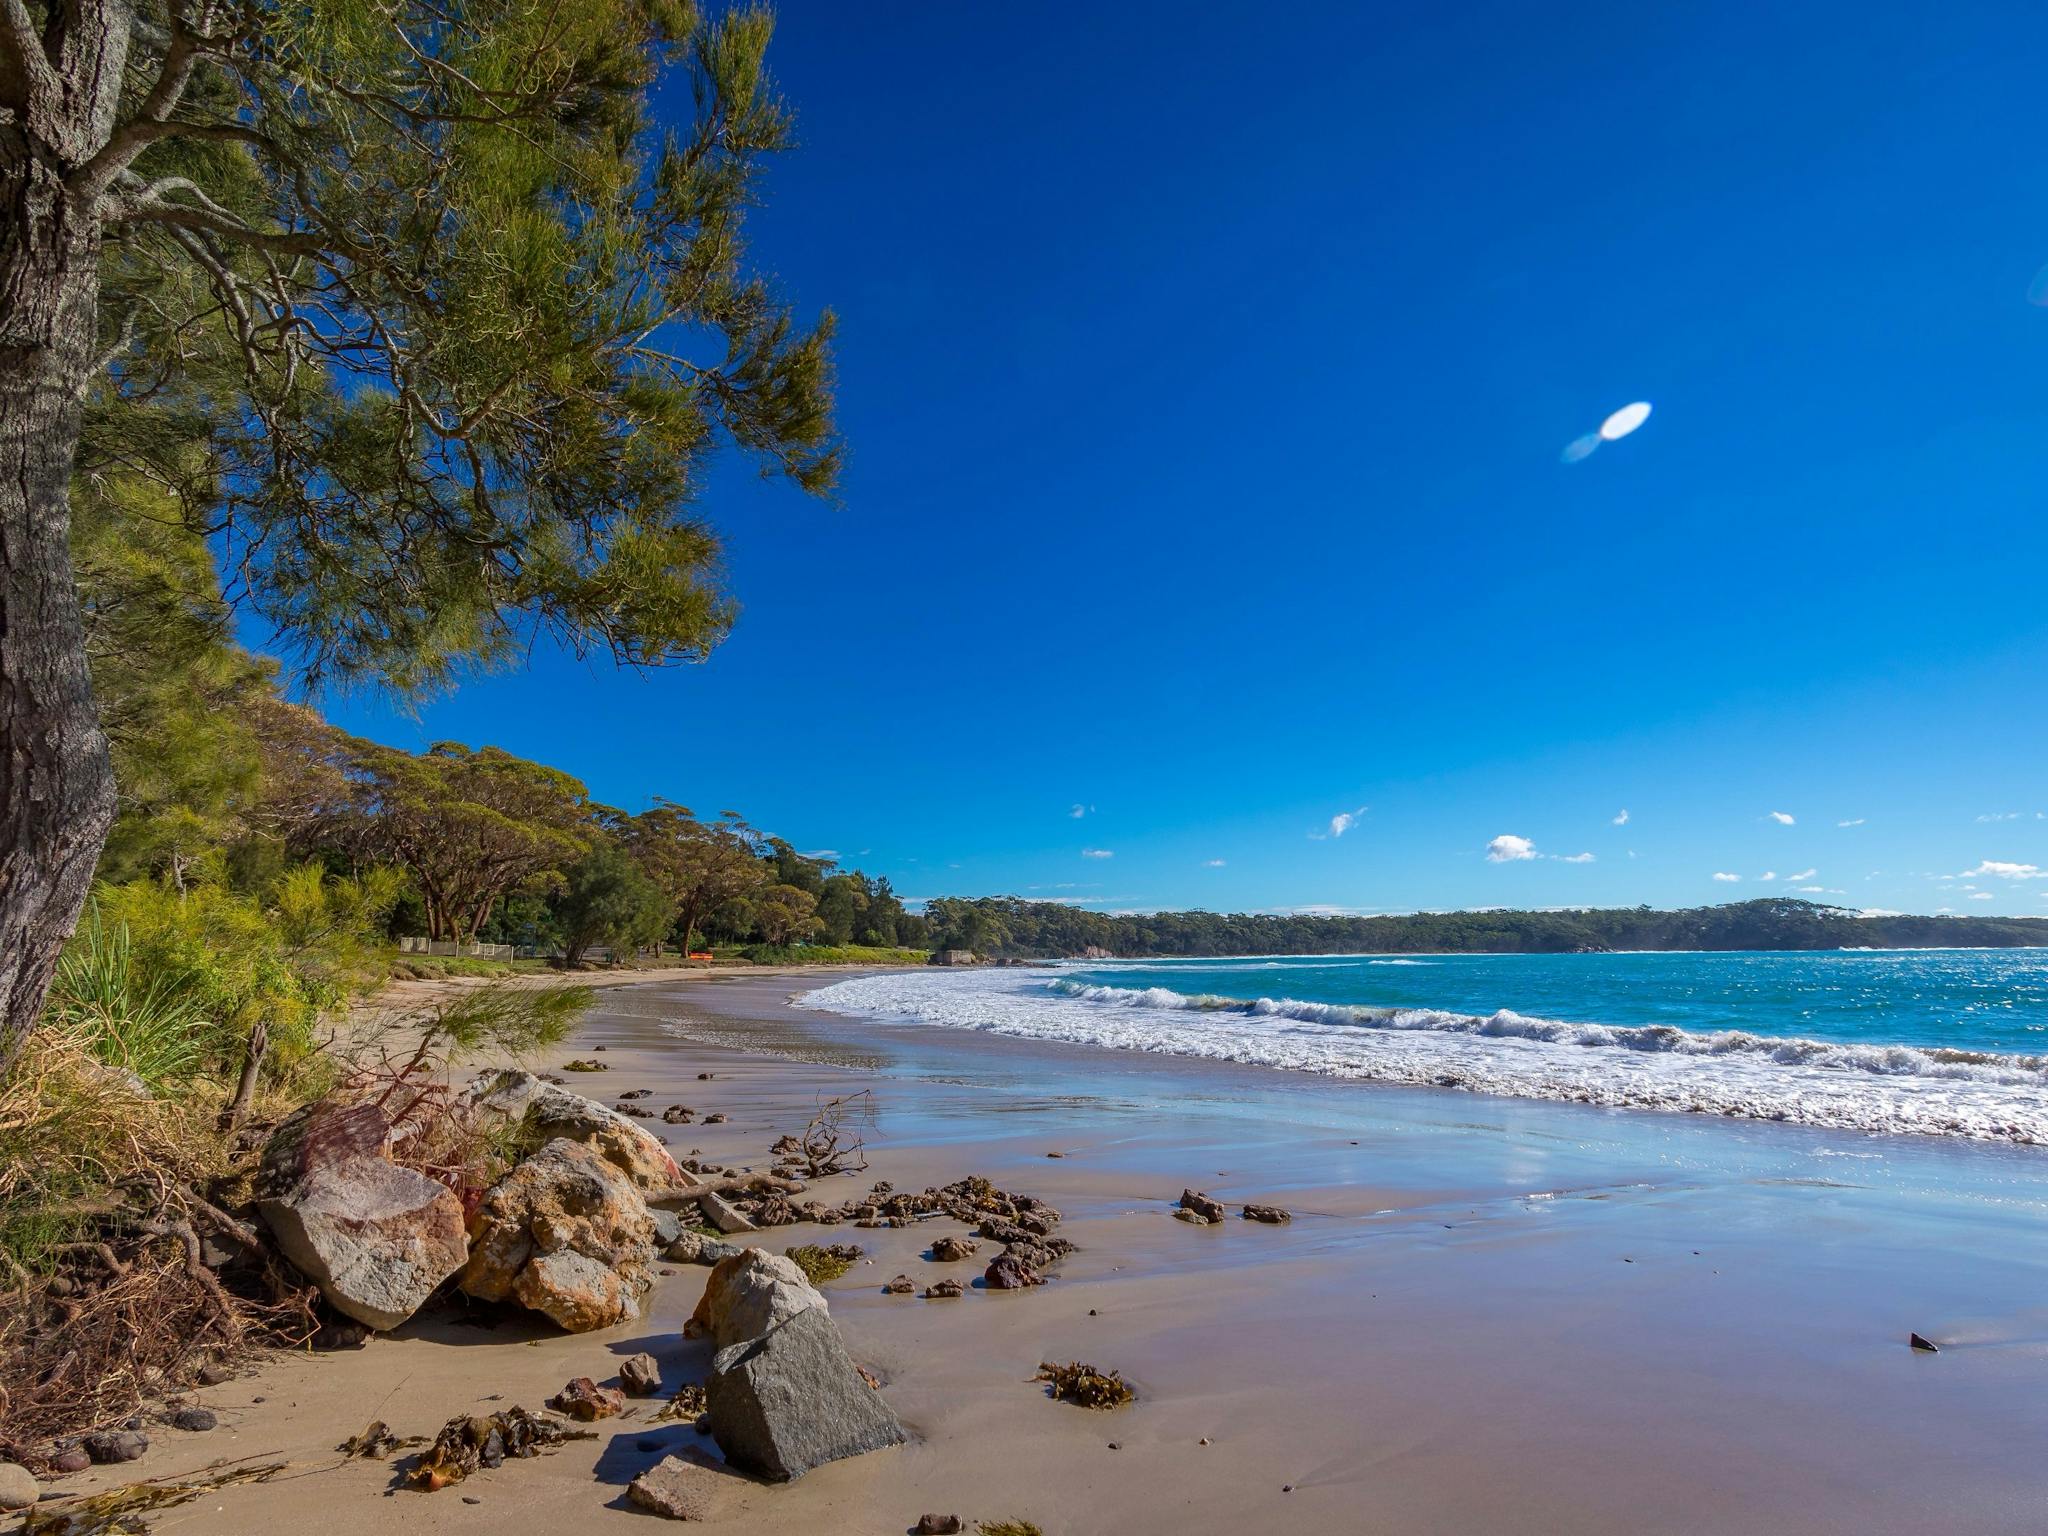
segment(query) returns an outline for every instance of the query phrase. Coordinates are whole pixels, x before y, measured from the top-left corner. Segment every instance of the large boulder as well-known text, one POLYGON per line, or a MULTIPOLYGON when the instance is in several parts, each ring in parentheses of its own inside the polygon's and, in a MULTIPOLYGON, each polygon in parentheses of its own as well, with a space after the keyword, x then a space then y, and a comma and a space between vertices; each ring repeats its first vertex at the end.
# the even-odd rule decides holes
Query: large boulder
POLYGON ((708 1278, 704 1292, 685 1330, 690 1337, 710 1337, 720 1349, 761 1336, 791 1317, 808 1310, 826 1310, 826 1301, 792 1260, 751 1247, 718 1262, 708 1278))
POLYGON ((905 1442, 907 1438, 893 1411, 856 1368, 822 1306, 800 1310, 759 1337, 725 1347, 715 1356, 707 1390, 706 1423, 729 1465, 771 1481, 788 1481, 819 1465, 905 1442))
POLYGON ((617 1111, 523 1071, 507 1069, 482 1073, 465 1088, 464 1100, 483 1117, 520 1125, 537 1142, 562 1138, 587 1145, 629 1175, 641 1192, 666 1192, 695 1181, 683 1173, 660 1138, 617 1111))
POLYGON ((257 1180, 259 1210, 286 1259, 317 1285, 334 1309, 372 1329, 387 1330, 403 1324, 469 1256, 461 1202, 446 1186, 388 1160, 390 1125, 377 1105, 316 1104, 304 1107, 283 1122, 267 1146, 257 1180))
POLYGON ((640 1300, 652 1283, 653 1224, 637 1186, 620 1168, 584 1142, 557 1138, 513 1169, 485 1194, 469 1224, 470 1255, 459 1282, 461 1290, 484 1301, 513 1301, 544 1314, 568 1331, 581 1332, 607 1327, 638 1315, 640 1300))

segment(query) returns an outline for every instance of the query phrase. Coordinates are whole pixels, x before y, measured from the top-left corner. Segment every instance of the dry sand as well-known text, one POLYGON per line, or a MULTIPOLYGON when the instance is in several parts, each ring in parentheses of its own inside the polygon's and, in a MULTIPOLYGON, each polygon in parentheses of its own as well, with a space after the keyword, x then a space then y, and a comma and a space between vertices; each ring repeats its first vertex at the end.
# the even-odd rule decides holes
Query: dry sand
MULTIPOLYGON (((850 1349, 880 1376, 914 1443, 818 1470, 787 1487, 738 1486, 716 1525, 770 1532, 901 1533, 925 1511, 1028 1520, 1060 1533, 1353 1532, 2033 1532, 2048 1528, 2047 1158, 1360 1085, 796 1014, 783 1001, 804 977, 696 973, 605 994, 566 1058, 603 1044, 611 1072, 571 1084, 608 1100, 629 1087, 730 1117, 726 1125, 652 1126, 680 1153, 765 1168, 768 1143, 831 1095, 873 1088, 869 1172, 813 1187, 834 1200, 882 1177, 912 1189, 976 1172, 1060 1206, 1079 1249, 1042 1289, 932 1301, 880 1294, 891 1275, 977 1277, 920 1257, 948 1220, 894 1232, 800 1226, 762 1234, 763 1246, 854 1240, 870 1255, 826 1291, 850 1349), (1052 1357, 1122 1369, 1142 1394, 1133 1407, 1101 1414, 1050 1401, 1030 1376, 1052 1357), (1292 1225, 1193 1228, 1167 1215, 1183 1184, 1293 1208, 1292 1225), (1938 1357, 1907 1350, 1909 1328, 1943 1340, 1938 1357)), ((660 1280, 641 1321, 598 1335, 465 1326, 439 1314, 350 1353, 274 1360, 252 1375, 194 1395, 223 1419, 205 1436, 160 1429, 145 1462, 68 1481, 68 1489, 188 1471, 227 1458, 290 1461, 289 1473, 156 1516, 158 1532, 586 1532, 649 1518, 623 1502, 625 1483, 672 1448, 710 1444, 641 1405, 588 1441, 430 1495, 397 1490, 391 1462, 346 1462, 334 1448, 373 1417, 424 1436, 455 1414, 540 1402, 576 1374, 608 1379, 624 1355, 652 1351, 670 1388, 704 1376, 709 1349, 679 1337, 708 1271, 680 1265, 660 1280)))

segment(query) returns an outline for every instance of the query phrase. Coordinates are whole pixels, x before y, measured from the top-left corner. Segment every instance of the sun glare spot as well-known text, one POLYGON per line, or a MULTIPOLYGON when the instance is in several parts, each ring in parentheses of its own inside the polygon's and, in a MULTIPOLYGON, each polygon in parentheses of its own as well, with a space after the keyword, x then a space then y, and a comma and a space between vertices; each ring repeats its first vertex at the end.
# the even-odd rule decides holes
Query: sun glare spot
POLYGON ((1611 414, 1601 425, 1598 435, 1601 439, 1611 442, 1626 437, 1641 427, 1651 414, 1652 407, 1647 401, 1638 401, 1627 405, 1611 414))

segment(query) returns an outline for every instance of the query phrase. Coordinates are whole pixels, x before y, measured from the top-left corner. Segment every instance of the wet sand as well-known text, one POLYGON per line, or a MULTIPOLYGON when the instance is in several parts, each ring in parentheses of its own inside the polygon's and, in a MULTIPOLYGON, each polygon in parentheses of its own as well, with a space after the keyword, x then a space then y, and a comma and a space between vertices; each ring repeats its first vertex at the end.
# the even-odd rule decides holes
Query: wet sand
MULTIPOLYGON (((608 1100, 630 1087, 731 1118, 718 1127, 650 1125, 679 1153, 765 1168, 769 1142, 830 1096, 872 1088, 867 1173, 812 1186, 835 1202, 879 1178, 913 1189, 978 1172, 1059 1206, 1077 1251, 1042 1289, 932 1301, 881 1295, 884 1280, 979 1276, 980 1265, 937 1265, 919 1256, 947 1220, 898 1231, 803 1226, 762 1233, 763 1247, 852 1240, 870 1252, 826 1293, 852 1353, 879 1374, 914 1443, 821 1469, 786 1487, 739 1486, 715 1523, 764 1531, 902 1532, 927 1510, 976 1519, 1024 1518, 1059 1533, 1350 1532, 2039 1532, 2048 1518, 2048 1158, 2037 1150, 1858 1135, 1322 1080, 1232 1066, 798 1013, 785 1005, 805 977, 711 974, 606 991, 565 1059, 603 1044, 611 1072, 571 1084, 608 1100), (1052 1402, 1028 1378, 1051 1357, 1123 1370, 1141 1399, 1107 1415, 1052 1402), (1292 1208, 1292 1225, 1192 1228, 1167 1214, 1183 1185, 1292 1208), (1907 1349, 1912 1329, 1941 1342, 1939 1356, 1907 1349)), ((682 1444, 710 1447, 686 1426, 650 1424, 651 1406, 597 1426, 603 1436, 431 1495, 394 1491, 389 1463, 343 1462, 333 1447, 371 1418, 426 1436, 453 1414, 542 1401, 572 1375, 610 1376, 625 1354, 653 1351, 671 1388, 706 1373, 709 1347, 679 1337, 708 1271, 676 1265, 635 1324, 577 1338, 510 1325, 486 1333, 437 1315, 347 1354, 291 1359, 194 1396, 223 1416, 211 1435, 161 1430, 139 1473, 164 1476, 232 1457, 290 1461, 290 1473, 157 1516, 161 1532, 580 1531, 642 1516, 621 1498, 631 1476, 682 1444)))

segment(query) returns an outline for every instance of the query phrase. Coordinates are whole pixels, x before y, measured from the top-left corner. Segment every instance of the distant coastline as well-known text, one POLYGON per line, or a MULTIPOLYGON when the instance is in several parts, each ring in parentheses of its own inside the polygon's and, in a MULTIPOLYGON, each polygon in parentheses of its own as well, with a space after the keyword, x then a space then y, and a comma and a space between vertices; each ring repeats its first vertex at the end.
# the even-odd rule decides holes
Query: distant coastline
POLYGON ((940 950, 953 949, 1004 959, 1125 959, 1299 955, 1513 954, 2048 948, 2048 918, 1870 913, 1789 898, 1774 898, 1675 910, 1644 907, 1531 910, 1492 909, 1377 915, 1218 914, 1204 911, 1110 914, 1015 898, 947 899, 931 901, 925 911, 940 950))

